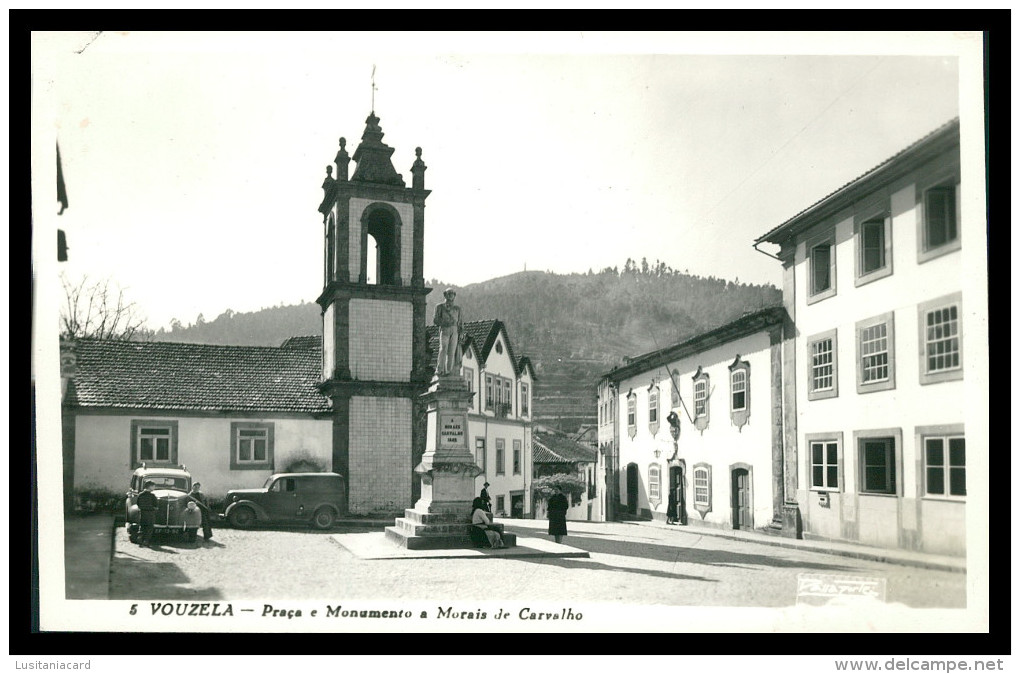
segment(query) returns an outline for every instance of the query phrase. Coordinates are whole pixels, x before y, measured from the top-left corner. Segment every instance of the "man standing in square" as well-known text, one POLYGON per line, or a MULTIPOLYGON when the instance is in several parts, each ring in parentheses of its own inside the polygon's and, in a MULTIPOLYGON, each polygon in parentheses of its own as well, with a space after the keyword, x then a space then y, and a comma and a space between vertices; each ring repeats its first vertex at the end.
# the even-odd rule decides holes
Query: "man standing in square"
POLYGON ((154 530, 156 512, 158 505, 158 500, 153 491, 155 484, 152 480, 145 482, 142 490, 137 497, 136 504, 140 512, 140 535, 139 542, 141 546, 146 547, 150 545, 154 530))

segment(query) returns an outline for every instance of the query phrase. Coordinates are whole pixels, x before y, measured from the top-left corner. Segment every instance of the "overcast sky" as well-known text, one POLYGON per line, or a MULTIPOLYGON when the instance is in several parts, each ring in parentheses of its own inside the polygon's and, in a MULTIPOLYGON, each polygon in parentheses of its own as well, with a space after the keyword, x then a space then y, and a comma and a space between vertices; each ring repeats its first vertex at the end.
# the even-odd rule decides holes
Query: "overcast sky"
POLYGON ((71 259, 60 268, 71 277, 114 278, 140 306, 153 329, 198 317, 313 300, 322 288, 321 182, 343 135, 353 156, 372 106, 371 72, 376 65, 375 109, 398 171, 409 185, 415 146, 422 146, 426 172, 425 276, 461 286, 523 270, 586 272, 646 257, 694 274, 781 285, 780 264, 751 248, 754 239, 960 113, 960 52, 971 54, 979 34, 512 34, 384 34, 104 33, 90 41, 87 35, 36 35, 35 49, 53 58, 36 62, 35 96, 50 96, 51 107, 36 105, 33 123, 36 140, 53 131, 60 145, 70 206, 53 224, 67 231, 71 259))

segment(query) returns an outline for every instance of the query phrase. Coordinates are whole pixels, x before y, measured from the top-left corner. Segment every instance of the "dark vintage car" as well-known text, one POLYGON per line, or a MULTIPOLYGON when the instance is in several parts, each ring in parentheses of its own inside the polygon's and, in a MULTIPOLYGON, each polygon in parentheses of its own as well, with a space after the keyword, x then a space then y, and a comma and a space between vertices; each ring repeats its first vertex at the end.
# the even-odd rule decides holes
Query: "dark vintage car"
POLYGON ((146 482, 151 481, 155 483, 154 493, 158 502, 155 518, 155 533, 183 534, 188 540, 193 540, 201 521, 201 513, 195 508, 188 509, 188 504, 194 500, 188 495, 191 488, 192 478, 185 466, 147 466, 144 462, 132 475, 125 502, 125 516, 126 526, 131 542, 137 542, 140 526, 140 511, 136 504, 137 497, 146 482))
POLYGON ((335 473, 279 473, 269 476, 262 488, 229 490, 226 495, 224 517, 233 527, 244 528, 266 523, 309 523, 320 529, 330 529, 344 511, 345 483, 343 477, 335 473))

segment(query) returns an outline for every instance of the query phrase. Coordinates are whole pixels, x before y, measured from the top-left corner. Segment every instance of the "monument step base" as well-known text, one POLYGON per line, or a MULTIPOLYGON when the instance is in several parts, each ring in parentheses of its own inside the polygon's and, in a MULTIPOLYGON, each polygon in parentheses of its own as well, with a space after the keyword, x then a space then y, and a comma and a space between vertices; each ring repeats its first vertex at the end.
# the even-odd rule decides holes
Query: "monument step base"
MULTIPOLYGON (((468 536, 472 525, 464 522, 460 517, 458 521, 439 524, 423 524, 408 518, 396 518, 394 528, 407 536, 416 536, 427 537, 461 535, 468 536)), ((500 523, 492 524, 502 534, 505 527, 500 523)))
POLYGON ((413 509, 406 509, 403 515, 403 519, 425 525, 462 523, 465 519, 465 508, 453 509, 448 512, 425 512, 413 509))
MULTIPOLYGON (((457 534, 411 535, 406 531, 395 526, 385 528, 386 539, 399 546, 409 550, 458 549, 473 549, 479 547, 474 544, 467 533, 457 534)), ((516 547, 516 534, 504 533, 502 537, 507 548, 516 547)))

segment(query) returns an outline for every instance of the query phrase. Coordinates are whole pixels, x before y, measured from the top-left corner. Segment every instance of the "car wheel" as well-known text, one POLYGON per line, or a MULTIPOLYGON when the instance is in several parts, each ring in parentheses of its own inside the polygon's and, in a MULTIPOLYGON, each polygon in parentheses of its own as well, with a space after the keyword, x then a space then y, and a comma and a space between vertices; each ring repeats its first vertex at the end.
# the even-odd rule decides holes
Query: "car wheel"
POLYGON ((316 528, 325 530, 331 528, 334 524, 336 518, 331 508, 323 507, 316 511, 313 517, 313 523, 316 528))
POLYGON ((250 508, 242 506, 233 509, 228 517, 229 524, 236 528, 247 528, 253 525, 256 519, 255 512, 250 508))
POLYGON ((135 524, 127 524, 127 530, 130 543, 137 543, 138 538, 139 534, 139 525, 135 524))

